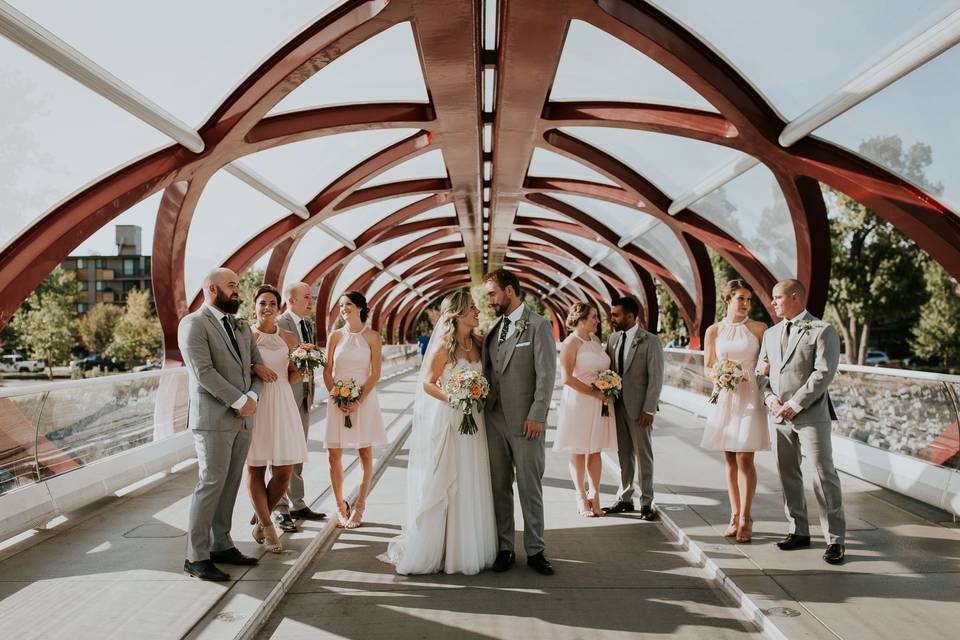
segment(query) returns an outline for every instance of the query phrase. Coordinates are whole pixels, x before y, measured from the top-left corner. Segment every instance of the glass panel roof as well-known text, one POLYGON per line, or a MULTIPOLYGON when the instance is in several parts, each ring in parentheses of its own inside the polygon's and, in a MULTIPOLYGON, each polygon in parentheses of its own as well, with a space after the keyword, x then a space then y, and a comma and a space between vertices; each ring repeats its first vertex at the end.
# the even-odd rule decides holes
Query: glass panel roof
MULTIPOLYGON (((594 257, 603 250, 603 246, 599 242, 590 240, 581 236, 560 231, 549 230, 548 233, 572 245, 587 256, 594 257)), ((541 239, 537 241, 542 243, 541 239)))
POLYGON ((739 241, 765 264, 777 279, 796 277, 796 241, 790 214, 782 193, 772 173, 763 165, 758 165, 689 208, 716 224, 739 241))
POLYGON ((133 206, 96 232, 73 251, 71 255, 113 255, 117 253, 115 226, 120 225, 133 225, 141 227, 141 250, 144 255, 152 255, 154 232, 157 212, 162 198, 163 192, 158 192, 133 206))
POLYGON ((331 253, 341 247, 340 243, 318 228, 313 227, 300 240, 289 261, 283 285, 302 280, 304 276, 331 253))
POLYGON ((653 183, 669 197, 674 198, 693 187, 708 175, 732 161, 745 157, 742 153, 733 149, 698 140, 665 134, 606 127, 568 127, 561 130, 590 144, 616 158, 653 183))
POLYGON ((960 72, 960 45, 954 47, 816 131, 815 135, 860 153, 925 190, 956 212, 960 212, 960 111, 960 84, 956 81, 960 72), (929 145, 931 163, 923 171, 923 176, 910 175, 894 159, 891 144, 874 144, 861 148, 863 143, 874 137, 898 137, 906 154, 914 144, 929 145), (942 186, 942 197, 938 192, 937 185, 942 186))
POLYGON ((601 224, 611 229, 621 237, 629 233, 641 225, 648 225, 656 219, 642 211, 599 199, 576 195, 564 194, 550 194, 555 198, 580 210, 596 220, 601 224))
POLYGON ((415 133, 414 129, 382 129, 344 133, 291 143, 245 156, 241 160, 274 184, 304 203, 309 201, 337 178, 355 165, 385 148, 415 133))
POLYGON ((306 25, 340 1, 336 0, 276 3, 266 12, 262 3, 225 0, 166 0, 161 9, 144 14, 144 3, 121 0, 98 0, 94 2, 51 2, 43 0, 13 0, 11 4, 171 113, 192 126, 199 126, 235 87, 277 48, 306 25))
POLYGON ((388 199, 353 208, 325 219, 324 223, 351 239, 355 239, 374 224, 387 216, 412 203, 420 200, 424 196, 417 195, 408 196, 388 199))
POLYGON ((584 180, 610 185, 616 185, 612 180, 580 163, 560 154, 539 147, 534 150, 528 171, 528 175, 532 177, 565 178, 584 180))
POLYGON ((0 169, 0 248, 50 208, 95 179, 154 149, 171 144, 171 140, 4 38, 0 38, 0 169))
POLYGON ((657 224, 651 227, 632 243, 647 252, 665 267, 672 272, 691 296, 696 300, 696 293, 694 275, 688 258, 675 234, 665 224, 657 224))
MULTIPOLYGON (((334 296, 339 295, 348 290, 356 279, 371 269, 376 269, 369 261, 360 256, 356 256, 347 263, 340 275, 334 287, 333 292, 334 296)), ((366 293, 362 290, 361 293, 366 293)))
POLYGON ((386 171, 367 182, 362 186, 367 187, 376 185, 415 179, 428 178, 447 178, 447 173, 441 149, 435 149, 418 156, 386 171))
POLYGON ((316 73, 298 87, 273 108, 271 113, 312 107, 369 102, 394 101, 426 102, 428 98, 419 58, 410 24, 406 22, 394 26, 357 46, 316 73))
POLYGON ((617 252, 612 252, 600 263, 609 268, 614 273, 639 297, 643 298, 643 289, 630 263, 617 252))
MULTIPOLYGON (((528 202, 520 202, 518 206, 518 215, 526 217, 530 217, 569 222, 569 218, 554 211, 528 202)), ((547 194, 554 197, 558 194, 547 194)))
POLYGON ((457 214, 454 206, 451 202, 437 207, 436 207, 407 220, 406 222, 413 222, 425 220, 454 217, 457 214))
POLYGON ((957 0, 918 0, 878 3, 874 0, 808 0, 804 2, 770 2, 766 0, 740 0, 733 5, 713 0, 651 0, 657 5, 696 32, 736 66, 772 103, 788 120, 794 118, 957 7, 957 0))
POLYGON ((385 241, 367 249, 364 251, 376 259, 382 261, 403 247, 431 232, 432 231, 418 231, 385 241))
POLYGON ((289 214, 284 208, 231 175, 221 170, 210 179, 199 200, 191 224, 187 239, 185 253, 185 290, 189 301, 200 288, 203 277, 208 270, 218 267, 247 240, 275 222, 289 214), (216 238, 216 242, 211 242, 211 238, 216 238))
POLYGON ((570 25, 550 96, 554 101, 591 100, 610 100, 681 105, 716 111, 712 105, 686 84, 659 64, 626 43, 582 21, 572 20, 570 25))

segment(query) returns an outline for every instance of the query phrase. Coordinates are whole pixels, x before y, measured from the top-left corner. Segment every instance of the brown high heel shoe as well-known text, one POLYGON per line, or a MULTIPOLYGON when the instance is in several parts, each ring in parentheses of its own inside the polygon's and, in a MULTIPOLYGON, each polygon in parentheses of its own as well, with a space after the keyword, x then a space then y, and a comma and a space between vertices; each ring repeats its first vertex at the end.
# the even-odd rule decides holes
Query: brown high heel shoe
POLYGON ((737 514, 732 514, 730 522, 728 528, 724 531, 723 536, 725 537, 732 538, 737 536, 738 529, 739 515, 737 514))
POLYGON ((750 543, 752 539, 752 525, 753 521, 752 518, 741 518, 738 530, 736 536, 736 541, 740 543, 750 543))

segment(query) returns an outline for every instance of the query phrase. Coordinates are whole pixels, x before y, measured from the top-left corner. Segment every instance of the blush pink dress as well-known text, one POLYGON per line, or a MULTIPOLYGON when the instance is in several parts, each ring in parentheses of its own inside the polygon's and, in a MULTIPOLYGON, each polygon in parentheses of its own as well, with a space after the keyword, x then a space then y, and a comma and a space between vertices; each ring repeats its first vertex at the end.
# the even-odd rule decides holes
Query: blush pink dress
POLYGON ((744 323, 732 323, 723 320, 719 325, 716 340, 716 354, 718 360, 726 359, 740 361, 746 377, 734 391, 720 393, 717 404, 710 406, 700 447, 713 451, 747 452, 769 450, 770 444, 767 410, 763 403, 755 374, 760 347, 758 339, 744 323))
MULTIPOLYGON (((558 411, 557 433, 553 449, 579 454, 595 453, 604 450, 616 450, 617 446, 615 417, 613 401, 609 401, 609 416, 601 416, 602 402, 594 397, 580 392, 564 384, 558 411)), ((576 340, 582 343, 577 353, 573 374, 575 378, 588 385, 595 381, 599 372, 610 368, 610 358, 596 337, 586 342, 573 332, 566 340, 576 340)))
POLYGON ((371 349, 361 332, 352 333, 343 328, 342 337, 333 353, 333 369, 332 373, 334 381, 351 378, 364 387, 362 395, 365 399, 351 416, 352 428, 344 427, 345 416, 333 401, 329 401, 327 409, 325 444, 327 448, 363 448, 387 442, 386 432, 375 388, 366 388, 366 383, 371 371, 371 349))
POLYGON ((289 347, 279 333, 268 334, 253 329, 252 333, 264 362, 279 377, 275 382, 263 384, 258 401, 247 459, 248 466, 289 465, 303 463, 307 456, 307 447, 299 411, 288 379, 289 347))

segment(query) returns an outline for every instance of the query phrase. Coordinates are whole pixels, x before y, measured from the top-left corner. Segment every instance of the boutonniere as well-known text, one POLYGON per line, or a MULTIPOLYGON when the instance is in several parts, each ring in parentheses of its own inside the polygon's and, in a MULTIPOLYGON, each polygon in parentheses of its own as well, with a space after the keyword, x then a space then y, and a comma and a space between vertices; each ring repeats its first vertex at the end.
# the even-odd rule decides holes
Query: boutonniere
POLYGON ((810 331, 814 325, 812 321, 806 320, 799 320, 793 323, 797 330, 802 333, 810 331))
POLYGON ((228 316, 228 321, 235 332, 238 332, 243 330, 248 326, 245 320, 239 317, 233 316, 228 316))
POLYGON ((522 318, 517 321, 516 325, 517 337, 518 337, 526 330, 529 325, 529 320, 526 318, 522 318))
POLYGON ((638 330, 637 334, 634 338, 631 344, 631 348, 635 348, 641 344, 646 338, 646 333, 640 330, 638 330))

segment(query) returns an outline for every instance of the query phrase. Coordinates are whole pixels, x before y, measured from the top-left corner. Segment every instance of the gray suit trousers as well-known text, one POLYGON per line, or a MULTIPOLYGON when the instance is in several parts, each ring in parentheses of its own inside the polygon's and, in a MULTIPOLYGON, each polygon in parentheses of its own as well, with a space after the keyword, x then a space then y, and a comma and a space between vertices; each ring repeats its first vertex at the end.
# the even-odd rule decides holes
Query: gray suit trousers
MULTIPOLYGON (((305 487, 302 475, 303 463, 297 463, 293 467, 286 495, 282 496, 275 510, 279 513, 284 514, 289 513, 291 509, 296 510, 304 509, 308 506, 304 500, 305 494, 305 487)), ((307 404, 308 400, 305 396, 298 407, 302 423, 305 440, 309 443, 310 413, 307 404)))
POLYGON ((617 501, 631 502, 635 490, 634 481, 639 468, 640 506, 652 506, 654 495, 654 463, 652 439, 652 427, 640 427, 637 421, 629 419, 623 406, 617 403, 615 410, 619 464, 621 469, 620 489, 617 501))
POLYGON ((809 527, 801 467, 801 460, 804 453, 813 461, 817 471, 814 481, 814 490, 820 513, 821 528, 828 544, 845 542, 845 522, 840 481, 833 462, 831 435, 831 423, 801 425, 777 424, 777 459, 790 533, 809 536, 809 527))
POLYGON ((545 443, 543 435, 534 440, 529 440, 508 427, 500 402, 493 408, 484 412, 489 453, 495 516, 498 531, 499 549, 513 551, 515 539, 513 485, 515 473, 524 524, 524 548, 528 557, 544 551, 543 533, 544 529, 542 482, 545 466, 545 443))
POLYGON ((220 431, 198 430, 193 431, 199 466, 199 481, 193 493, 190 509, 187 542, 187 559, 192 562, 210 559, 210 551, 223 551, 235 546, 230 536, 231 523, 237 494, 244 471, 246 458, 251 439, 249 425, 236 431, 220 431))

